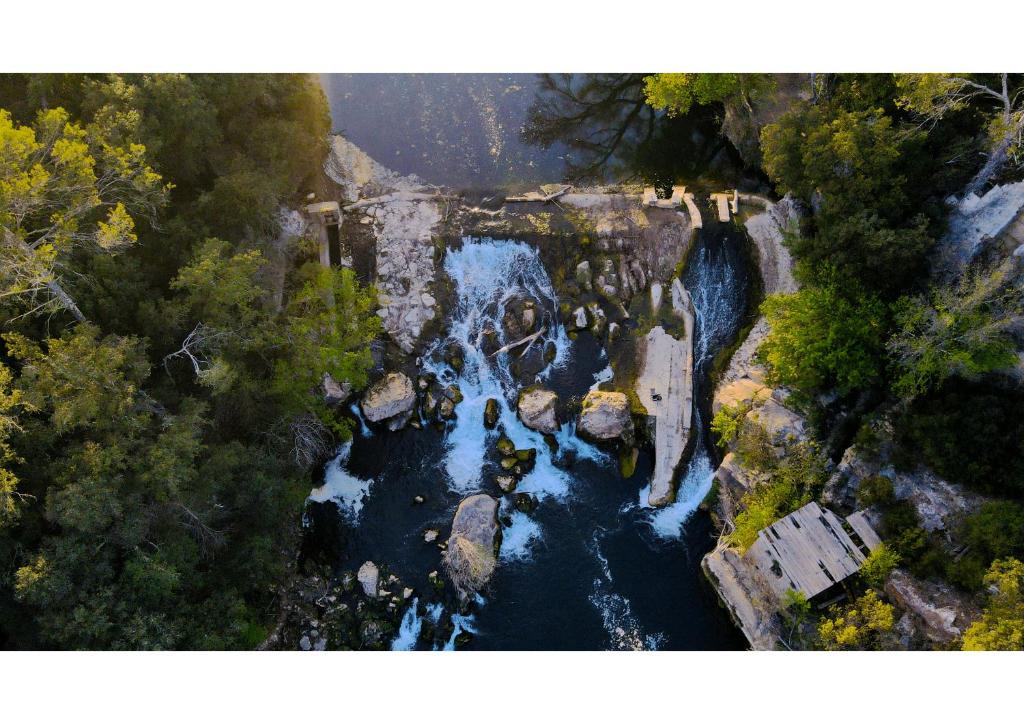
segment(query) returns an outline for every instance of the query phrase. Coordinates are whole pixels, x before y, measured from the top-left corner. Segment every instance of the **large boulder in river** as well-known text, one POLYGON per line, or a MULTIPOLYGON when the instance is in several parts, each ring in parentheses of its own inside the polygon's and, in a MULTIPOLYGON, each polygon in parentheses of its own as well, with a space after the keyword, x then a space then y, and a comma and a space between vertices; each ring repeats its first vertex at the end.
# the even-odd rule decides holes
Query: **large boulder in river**
POLYGON ((633 425, 628 397, 622 393, 591 390, 583 400, 577 432, 581 437, 598 442, 608 442, 616 440, 631 441, 633 437, 633 425))
POLYGON ((378 594, 379 576, 379 568, 371 561, 366 561, 359 569, 357 573, 357 579, 362 588, 365 595, 372 598, 376 598, 378 594))
POLYGON ((500 529, 497 516, 498 500, 486 494, 477 494, 466 498, 460 503, 456 511, 443 559, 446 571, 460 593, 465 594, 479 590, 488 582, 497 565, 497 549, 500 543, 500 529))
POLYGON ((404 374, 400 372, 391 372, 371 386, 365 394, 361 404, 363 414, 369 422, 380 422, 394 418, 408 417, 416 403, 416 395, 412 381, 404 374))
POLYGON ((525 390, 520 394, 518 402, 518 411, 523 424, 531 429, 547 434, 552 434, 560 429, 556 416, 557 395, 553 392, 539 387, 525 390))

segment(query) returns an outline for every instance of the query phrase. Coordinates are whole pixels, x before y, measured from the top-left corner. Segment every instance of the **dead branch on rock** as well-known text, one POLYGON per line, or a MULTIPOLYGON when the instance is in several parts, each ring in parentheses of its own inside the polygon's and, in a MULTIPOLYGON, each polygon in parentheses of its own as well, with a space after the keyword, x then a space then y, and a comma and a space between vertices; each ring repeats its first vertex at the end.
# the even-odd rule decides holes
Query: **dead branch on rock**
POLYGON ((315 463, 330 454, 334 440, 330 432, 321 420, 315 415, 310 412, 295 419, 290 425, 293 443, 291 452, 295 464, 302 469, 307 469, 315 463))
MULTIPOLYGON (((489 356, 494 357, 502 353, 507 352, 523 344, 528 343, 532 344, 537 338, 546 333, 546 327, 542 327, 539 331, 527 336, 515 342, 505 345, 494 352, 489 356)), ((524 351, 520 356, 525 353, 525 349, 524 351)))

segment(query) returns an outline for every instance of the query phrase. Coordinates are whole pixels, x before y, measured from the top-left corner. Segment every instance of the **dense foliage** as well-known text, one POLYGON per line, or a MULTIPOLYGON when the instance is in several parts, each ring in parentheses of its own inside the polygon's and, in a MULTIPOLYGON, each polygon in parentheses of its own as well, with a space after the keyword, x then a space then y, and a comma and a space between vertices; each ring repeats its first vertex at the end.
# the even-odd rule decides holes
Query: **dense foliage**
POLYGON ((107 648, 249 648, 261 642, 275 617, 274 590, 285 581, 294 552, 308 466, 347 430, 325 405, 318 389, 325 373, 359 388, 371 363, 367 346, 380 329, 372 294, 346 270, 323 270, 308 242, 281 235, 277 211, 316 187, 329 127, 325 100, 315 79, 305 76, 229 75, 147 75, 143 76, 11 76, 0 79, 0 187, 0 332, 0 644, 16 647, 107 648))

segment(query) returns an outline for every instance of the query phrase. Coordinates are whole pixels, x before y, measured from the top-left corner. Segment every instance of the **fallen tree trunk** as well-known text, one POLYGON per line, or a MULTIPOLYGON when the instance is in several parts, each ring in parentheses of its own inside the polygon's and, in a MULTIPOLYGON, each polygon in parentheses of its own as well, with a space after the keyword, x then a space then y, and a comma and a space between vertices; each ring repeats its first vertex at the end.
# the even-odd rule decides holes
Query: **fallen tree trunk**
POLYGON ((534 333, 515 342, 506 345, 493 352, 490 356, 494 357, 502 353, 507 352, 525 343, 531 343, 546 332, 546 327, 542 327, 539 331, 534 333))

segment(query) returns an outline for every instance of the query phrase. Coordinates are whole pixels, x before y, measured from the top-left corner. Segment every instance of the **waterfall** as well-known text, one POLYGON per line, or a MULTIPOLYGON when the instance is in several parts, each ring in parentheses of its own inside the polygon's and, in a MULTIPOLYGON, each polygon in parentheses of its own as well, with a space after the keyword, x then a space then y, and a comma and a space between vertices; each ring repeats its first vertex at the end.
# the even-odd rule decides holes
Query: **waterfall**
POLYGON ((362 413, 358 403, 353 403, 349 408, 356 418, 360 427, 360 433, 362 437, 367 438, 371 437, 373 434, 372 430, 369 428, 362 413))
MULTIPOLYGON (((732 266, 714 256, 709 242, 698 239, 700 246, 696 249, 686 274, 688 278, 686 287, 690 294, 695 309, 694 370, 695 381, 701 379, 715 355, 735 326, 735 320, 743 310, 737 308, 740 281, 736 276, 732 266)), ((694 411, 691 432, 696 437, 691 458, 679 483, 675 503, 660 509, 652 509, 646 521, 655 534, 661 539, 677 539, 681 536, 684 524, 711 489, 714 475, 701 412, 698 407, 694 411)), ((640 494, 640 507, 647 507, 647 487, 640 494)))

